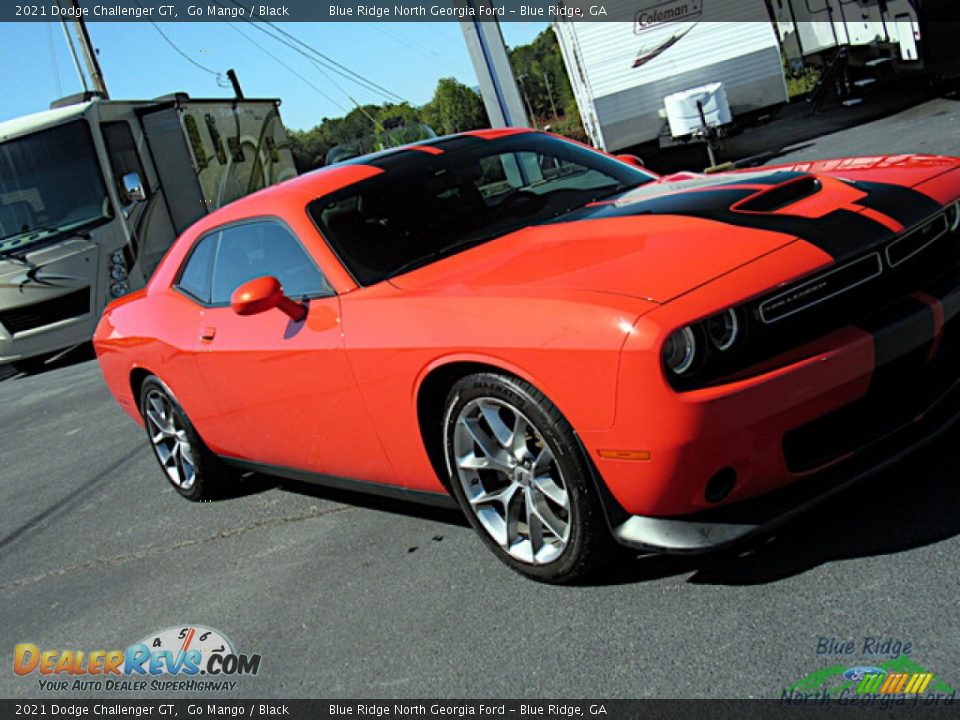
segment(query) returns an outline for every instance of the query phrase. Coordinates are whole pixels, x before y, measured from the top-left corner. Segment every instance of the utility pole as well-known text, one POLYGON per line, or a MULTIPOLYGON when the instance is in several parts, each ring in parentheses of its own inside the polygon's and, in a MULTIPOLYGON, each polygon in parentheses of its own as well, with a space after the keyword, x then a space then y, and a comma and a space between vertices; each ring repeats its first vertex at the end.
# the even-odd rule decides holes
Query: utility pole
POLYGON ((524 82, 527 77, 527 73, 522 73, 516 77, 523 99, 525 102, 529 118, 534 119, 534 114, 524 82))
POLYGON ((68 0, 70 6, 76 11, 73 22, 78 40, 81 47, 94 90, 100 93, 107 100, 109 96, 98 60, 85 25, 78 0, 68 0))
POLYGON ((542 75, 544 79, 545 84, 554 119, 557 119, 558 115, 556 106, 554 100, 548 74, 545 70, 542 70, 542 75))
POLYGON ((529 127, 530 123, 513 74, 499 24, 493 11, 495 0, 454 0, 454 7, 472 8, 471 19, 459 21, 476 72, 485 106, 492 127, 529 127), (482 15, 493 19, 479 20, 482 15), (487 12, 481 13, 481 6, 487 12))

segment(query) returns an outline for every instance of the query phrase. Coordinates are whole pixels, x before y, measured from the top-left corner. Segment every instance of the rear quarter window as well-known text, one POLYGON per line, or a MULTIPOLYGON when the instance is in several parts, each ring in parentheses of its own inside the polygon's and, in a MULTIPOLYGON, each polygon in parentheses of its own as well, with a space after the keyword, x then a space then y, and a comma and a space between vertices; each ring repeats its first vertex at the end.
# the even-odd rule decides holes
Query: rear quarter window
POLYGON ((202 238, 193 249, 185 262, 178 282, 176 286, 192 297, 204 303, 209 303, 211 295, 211 272, 214 255, 220 233, 215 232, 202 238))

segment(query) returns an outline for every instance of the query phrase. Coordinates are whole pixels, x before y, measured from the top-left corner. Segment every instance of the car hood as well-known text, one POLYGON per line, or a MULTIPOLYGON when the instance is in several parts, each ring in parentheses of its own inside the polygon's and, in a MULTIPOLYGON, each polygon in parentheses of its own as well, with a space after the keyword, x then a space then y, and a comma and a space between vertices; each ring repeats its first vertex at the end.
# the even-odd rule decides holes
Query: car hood
MULTIPOLYGON (((527 227, 391 280, 396 286, 411 290, 436 290, 458 286, 476 290, 543 287, 613 293, 664 303, 795 241, 815 245, 824 266, 860 255, 942 209, 939 203, 911 187, 957 166, 956 160, 910 168, 898 184, 895 173, 883 173, 883 182, 872 181, 859 167, 853 180, 840 172, 815 174, 786 167, 706 176, 688 174, 663 178, 607 201, 592 204, 544 224, 527 227)), ((812 269, 798 267, 798 274, 812 269)))

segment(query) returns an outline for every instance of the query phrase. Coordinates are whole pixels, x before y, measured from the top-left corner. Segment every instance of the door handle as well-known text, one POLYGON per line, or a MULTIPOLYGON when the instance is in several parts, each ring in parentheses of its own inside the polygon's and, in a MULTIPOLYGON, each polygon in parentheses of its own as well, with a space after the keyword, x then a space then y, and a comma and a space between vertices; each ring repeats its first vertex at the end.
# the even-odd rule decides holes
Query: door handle
POLYGON ((213 340, 216 334, 216 328, 211 326, 203 329, 200 334, 200 339, 208 342, 213 340))

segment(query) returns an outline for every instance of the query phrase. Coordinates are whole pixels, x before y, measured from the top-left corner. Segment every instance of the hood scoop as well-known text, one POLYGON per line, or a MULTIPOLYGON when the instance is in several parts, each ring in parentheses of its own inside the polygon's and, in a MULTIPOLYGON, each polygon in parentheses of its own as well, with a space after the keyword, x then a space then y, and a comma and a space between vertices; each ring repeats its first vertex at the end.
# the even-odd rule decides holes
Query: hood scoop
POLYGON ((804 175, 760 191, 734 204, 730 209, 738 212, 766 214, 773 213, 819 192, 822 188, 822 182, 814 175, 804 175))

